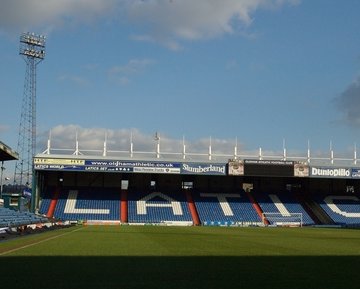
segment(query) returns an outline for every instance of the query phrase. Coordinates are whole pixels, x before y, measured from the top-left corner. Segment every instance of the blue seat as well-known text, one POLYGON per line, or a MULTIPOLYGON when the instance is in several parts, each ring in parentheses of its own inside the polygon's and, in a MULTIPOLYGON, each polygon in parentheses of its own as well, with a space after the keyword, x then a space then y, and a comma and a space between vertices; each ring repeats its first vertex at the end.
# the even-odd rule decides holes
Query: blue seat
MULTIPOLYGON (((253 191, 252 194, 253 195, 263 211, 263 212, 268 213, 283 213, 285 216, 284 212, 280 212, 279 208, 283 206, 288 213, 302 213, 302 221, 304 225, 311 225, 315 224, 315 223, 306 211, 291 192, 288 191, 284 192, 259 192, 253 191), (274 202, 275 199, 278 204, 277 206, 274 202)), ((271 222, 271 219, 268 220, 271 222)))
POLYGON ((128 219, 129 223, 149 223, 172 222, 192 222, 192 218, 190 213, 188 207, 185 195, 182 191, 168 192, 144 192, 130 191, 128 194, 128 219))
POLYGON ((231 225, 237 223, 254 224, 261 223, 261 218, 257 213, 248 197, 244 191, 240 191, 236 193, 209 193, 197 191, 193 191, 192 194, 202 224, 207 225, 231 225))
POLYGON ((40 223, 41 222, 45 222, 49 221, 47 219, 32 213, 28 212, 24 212, 14 211, 7 208, 0 208, 0 223, 4 225, 5 226, 21 226, 40 223))
POLYGON ((314 195, 314 199, 335 223, 341 225, 360 225, 360 199, 358 196, 354 195, 334 194, 336 195, 314 195))
POLYGON ((54 213, 54 217, 61 220, 67 220, 71 221, 82 220, 93 220, 120 221, 120 190, 111 188, 103 188, 83 187, 73 190, 70 188, 65 188, 61 191, 54 213))

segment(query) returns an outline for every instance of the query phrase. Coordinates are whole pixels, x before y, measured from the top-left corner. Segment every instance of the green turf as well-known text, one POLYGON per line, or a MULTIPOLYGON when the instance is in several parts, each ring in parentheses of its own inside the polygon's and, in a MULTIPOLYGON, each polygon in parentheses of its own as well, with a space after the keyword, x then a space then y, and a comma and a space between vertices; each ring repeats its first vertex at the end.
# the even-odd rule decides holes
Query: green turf
POLYGON ((360 288, 359 276, 360 260, 360 230, 301 228, 242 228, 196 227, 114 226, 91 226, 65 229, 8 241, 0 243, 0 260, 1 288, 151 288, 277 288, 307 288, 339 288, 344 289, 360 288))

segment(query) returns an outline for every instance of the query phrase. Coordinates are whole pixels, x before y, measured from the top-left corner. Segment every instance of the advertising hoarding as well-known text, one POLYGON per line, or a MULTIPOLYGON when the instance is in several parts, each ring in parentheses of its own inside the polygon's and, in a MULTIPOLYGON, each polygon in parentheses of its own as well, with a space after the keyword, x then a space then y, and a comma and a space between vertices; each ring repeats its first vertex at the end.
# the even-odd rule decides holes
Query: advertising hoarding
POLYGON ((352 176, 352 172, 351 168, 328 167, 311 167, 310 170, 310 176, 313 177, 332 178, 351 178, 352 176))
POLYGON ((244 174, 250 176, 287 176, 294 176, 294 161, 267 160, 244 160, 244 174))

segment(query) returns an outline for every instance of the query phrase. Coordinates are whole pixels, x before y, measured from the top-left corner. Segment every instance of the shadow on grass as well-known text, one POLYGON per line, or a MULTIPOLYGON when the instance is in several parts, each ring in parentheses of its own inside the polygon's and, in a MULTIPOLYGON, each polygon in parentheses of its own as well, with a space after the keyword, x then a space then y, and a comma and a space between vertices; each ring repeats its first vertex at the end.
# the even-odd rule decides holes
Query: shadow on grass
POLYGON ((359 274, 360 260, 359 256, 299 257, 221 257, 217 256, 211 257, 57 257, 10 257, 2 256, 0 260, 0 288, 77 288, 144 288, 148 289, 173 288, 214 288, 218 289, 235 288, 256 289, 277 288, 297 289, 323 288, 330 289, 334 288, 345 289, 360 288, 359 274))

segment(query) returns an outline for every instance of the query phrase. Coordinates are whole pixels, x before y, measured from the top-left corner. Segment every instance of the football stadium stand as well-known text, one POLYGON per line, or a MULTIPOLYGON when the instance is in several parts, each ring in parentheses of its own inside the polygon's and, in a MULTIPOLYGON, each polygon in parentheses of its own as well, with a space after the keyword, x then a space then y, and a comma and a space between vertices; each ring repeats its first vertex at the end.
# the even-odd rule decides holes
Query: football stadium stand
MULTIPOLYGON (((212 193, 193 191, 192 192, 179 190, 173 192, 129 191, 127 202, 128 214, 127 219, 129 224, 158 224, 187 225, 196 224, 196 218, 200 219, 202 225, 262 225, 261 216, 257 213, 247 195, 243 190, 237 193, 212 193), (185 195, 189 192, 195 204, 195 212, 191 212, 189 201, 185 195)), ((71 188, 62 189, 58 197, 54 192, 54 188, 48 190, 42 201, 39 212, 45 215, 61 220, 75 221, 79 220, 88 221, 120 221, 121 207, 121 199, 119 191, 115 189, 99 188, 93 188, 89 187, 85 188, 69 189, 71 188), (53 213, 48 214, 55 199, 56 203, 54 206, 53 213)))
POLYGON ((0 200, 1 200, 0 204, 3 204, 2 194, 3 192, 3 173, 5 168, 4 166, 4 162, 7 161, 13 160, 17 160, 19 157, 18 153, 13 150, 8 146, 2 142, 0 140, 0 200))
POLYGON ((232 225, 241 224, 245 225, 258 224, 262 222, 260 217, 257 213, 244 191, 236 193, 211 193, 194 191, 193 196, 200 220, 203 225, 232 225))
MULTIPOLYGON (((251 196, 255 202, 251 201, 248 194, 242 190, 235 193, 222 193, 204 192, 196 190, 181 190, 169 192, 147 191, 128 191, 125 209, 127 208, 125 222, 132 224, 157 224, 188 225, 197 224, 196 217, 200 220, 200 225, 208 225, 227 226, 236 225, 240 226, 263 225, 262 212, 266 214, 277 214, 285 219, 296 214, 301 215, 302 225, 312 225, 317 224, 294 195, 290 192, 265 193, 252 191, 251 196), (187 194, 191 196, 190 200, 193 200, 195 207, 193 211, 187 194), (256 210, 256 204, 261 208, 261 212, 256 210)), ((39 213, 65 221, 111 221, 120 223, 122 206, 121 191, 117 188, 108 188, 79 187, 75 188, 63 188, 57 197, 54 188, 48 190, 42 200, 39 213), (53 212, 49 214, 53 203, 53 212)), ((319 195, 313 194, 314 201, 319 204, 319 209, 331 219, 332 223, 322 223, 329 225, 360 225, 360 197, 353 195, 319 195)), ((276 222, 268 219, 269 223, 272 225, 276 222)), ((300 222, 289 218, 289 222, 300 222)))
POLYGON ((321 207, 334 222, 335 224, 342 225, 360 225, 360 198, 355 195, 342 195, 338 194, 336 195, 314 195, 315 199, 321 207))
POLYGON ((6 161, 13 160, 17 160, 19 156, 18 153, 13 150, 8 146, 2 142, 0 140, 0 161, 6 161))
POLYGON ((307 212, 296 199, 294 195, 290 192, 285 192, 268 193, 260 192, 252 192, 252 193, 260 206, 263 212, 268 213, 278 213, 285 217, 289 217, 293 214, 302 214, 302 219, 303 225, 312 225, 316 223, 312 219, 307 212))
POLYGON ((1 185, 0 188, 1 189, 0 194, 1 203, 0 210, 0 228, 2 229, 26 226, 34 224, 45 223, 50 221, 47 218, 27 211, 13 210, 9 208, 4 207, 4 201, 1 197, 3 197, 2 193, 3 187, 3 177, 4 161, 16 160, 19 157, 17 152, 13 151, 11 148, 0 141, 0 151, 1 173, 1 177, 0 181, 1 185))
POLYGON ((29 212, 22 212, 16 211, 6 208, 0 207, 0 227, 15 227, 48 222, 48 219, 29 212))
POLYGON ((52 190, 50 188, 42 202, 39 212, 60 220, 75 221, 79 220, 98 221, 120 221, 120 192, 118 189, 104 188, 82 187, 77 189, 67 188, 63 188, 60 192, 59 196, 56 196, 56 202, 53 214, 48 214, 53 198, 57 194, 51 194, 52 190))
POLYGON ((68 148, 52 148, 50 138, 45 151, 34 157, 35 184, 32 204, 36 210, 50 218, 69 221, 106 222, 141 224, 232 226, 295 225, 360 226, 360 162, 354 149, 354 155, 344 158, 334 158, 332 152, 329 158, 313 156, 309 147, 305 155, 288 155, 285 149, 281 155, 273 154, 265 156, 260 148, 259 153, 249 152, 239 154, 236 145, 233 151, 221 153, 213 153, 211 142, 205 150, 188 151, 184 142, 181 151, 160 151, 160 140, 156 138, 156 151, 135 151, 130 135, 130 147, 117 150, 109 150, 106 137, 102 147, 98 149, 80 149, 77 137, 74 146, 75 150, 70 154, 68 148))
POLYGON ((158 192, 129 192, 128 197, 128 217, 129 223, 164 223, 189 225, 193 222, 187 202, 185 193, 181 191, 173 192, 158 192))

